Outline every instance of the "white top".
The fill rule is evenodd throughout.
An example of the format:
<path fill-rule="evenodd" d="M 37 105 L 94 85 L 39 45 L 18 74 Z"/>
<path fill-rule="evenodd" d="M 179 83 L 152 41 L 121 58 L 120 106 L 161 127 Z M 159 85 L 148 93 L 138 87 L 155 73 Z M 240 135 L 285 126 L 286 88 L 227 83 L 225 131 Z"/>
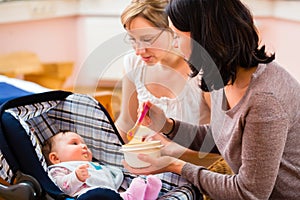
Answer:
<path fill-rule="evenodd" d="M 136 93 L 136 97 L 132 101 L 140 104 L 144 102 L 149 101 L 163 110 L 166 116 L 178 120 L 190 123 L 196 125 L 209 123 L 210 119 L 210 110 L 203 97 L 203 93 L 199 87 L 197 78 L 185 80 L 181 74 L 180 74 L 172 68 L 165 67 L 159 64 L 153 65 L 149 65 L 143 61 L 141 57 L 132 53 L 125 56 L 124 61 L 124 71 L 125 75 L 123 83 L 122 94 L 122 109 L 120 116 L 115 123 L 119 129 L 125 133 L 131 128 L 132 128 L 135 122 L 131 120 L 130 112 L 137 112 L 138 105 L 130 105 L 129 102 L 123 102 L 123 101 L 127 101 L 131 98 L 132 94 Z M 162 173 L 157 176 L 164 182 L 171 185 L 182 185 L 188 183 L 185 179 L 173 173 Z M 153 131 L 144 127 L 140 127 L 135 135 L 151 135 Z M 158 91 L 154 90 L 155 84 L 166 87 L 156 87 L 159 88 L 166 89 L 166 91 Z M 168 93 L 175 98 L 170 98 L 165 95 L 160 95 Z M 152 87 L 150 92 L 147 87 L 147 82 L 149 87 Z M 158 92 L 156 96 L 152 92 Z M 170 189 L 169 186 L 166 187 Z"/>
<path fill-rule="evenodd" d="M 207 116 L 200 119 L 200 106 L 201 108 L 201 112 L 209 112 L 209 108 L 205 105 L 201 105 L 202 99 L 203 99 L 201 91 L 199 87 L 197 78 L 193 78 L 186 81 L 186 84 L 184 88 L 176 98 L 162 97 L 158 98 L 151 93 L 145 86 L 145 74 L 148 66 L 143 62 L 141 58 L 133 53 L 126 56 L 124 62 L 125 72 L 129 79 L 135 84 L 139 103 L 142 103 L 148 100 L 163 110 L 167 117 L 194 124 L 204 123 L 208 123 L 209 119 Z"/>

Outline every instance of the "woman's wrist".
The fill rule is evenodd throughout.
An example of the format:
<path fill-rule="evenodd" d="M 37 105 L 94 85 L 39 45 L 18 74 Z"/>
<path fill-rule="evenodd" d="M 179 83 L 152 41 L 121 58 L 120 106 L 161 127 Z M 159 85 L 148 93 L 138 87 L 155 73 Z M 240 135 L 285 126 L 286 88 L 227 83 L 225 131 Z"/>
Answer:
<path fill-rule="evenodd" d="M 170 171 L 179 175 L 183 174 L 182 173 L 183 166 L 187 163 L 186 162 L 182 160 L 178 159 L 175 158 L 173 162 L 172 162 L 170 166 L 169 164 L 169 171 Z"/>
<path fill-rule="evenodd" d="M 164 128 L 162 131 L 165 136 L 169 137 L 170 134 L 172 134 L 175 128 L 175 120 L 172 118 L 168 118 L 166 121 Z"/>

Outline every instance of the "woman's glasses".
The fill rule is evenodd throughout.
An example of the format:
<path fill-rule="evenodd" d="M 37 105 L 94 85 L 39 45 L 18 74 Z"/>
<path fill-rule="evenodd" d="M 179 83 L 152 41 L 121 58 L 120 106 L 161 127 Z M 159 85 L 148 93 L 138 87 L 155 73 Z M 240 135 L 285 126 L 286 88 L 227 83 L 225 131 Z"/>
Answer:
<path fill-rule="evenodd" d="M 164 31 L 164 29 L 157 34 L 155 35 L 146 35 L 141 37 L 141 39 L 137 40 L 137 39 L 128 34 L 127 33 L 124 39 L 125 42 L 132 45 L 133 47 L 137 47 L 137 46 L 146 48 L 151 47 Z"/>

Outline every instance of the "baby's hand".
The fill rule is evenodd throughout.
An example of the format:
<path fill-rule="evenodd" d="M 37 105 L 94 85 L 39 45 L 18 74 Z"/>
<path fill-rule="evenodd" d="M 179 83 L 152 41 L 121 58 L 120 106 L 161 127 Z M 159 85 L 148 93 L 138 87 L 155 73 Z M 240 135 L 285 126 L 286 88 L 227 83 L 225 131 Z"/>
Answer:
<path fill-rule="evenodd" d="M 88 178 L 90 177 L 90 173 L 89 175 L 88 170 L 89 165 L 88 164 L 85 164 L 78 166 L 75 171 L 76 175 L 79 181 L 80 180 L 81 182 L 85 182 L 87 179 Z"/>

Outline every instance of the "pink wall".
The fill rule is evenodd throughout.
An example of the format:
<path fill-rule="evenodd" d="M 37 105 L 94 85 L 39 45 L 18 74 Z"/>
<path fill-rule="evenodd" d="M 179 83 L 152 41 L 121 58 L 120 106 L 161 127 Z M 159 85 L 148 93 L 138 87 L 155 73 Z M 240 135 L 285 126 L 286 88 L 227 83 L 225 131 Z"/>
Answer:
<path fill-rule="evenodd" d="M 0 54 L 5 54 L 16 51 L 30 51 L 36 53 L 40 57 L 41 61 L 46 62 L 69 61 L 74 61 L 77 56 L 77 28 L 76 26 L 77 22 L 76 17 L 66 17 L 64 18 L 58 18 L 47 20 L 28 21 L 16 23 L 0 24 Z"/>
<path fill-rule="evenodd" d="M 93 31 L 86 28 L 84 23 L 81 22 L 86 18 L 82 17 L 75 16 L 71 17 L 56 18 L 45 20 L 27 21 L 15 23 L 0 24 L 0 54 L 5 54 L 16 51 L 28 51 L 35 52 L 40 58 L 42 62 L 54 62 L 73 61 L 75 64 L 75 70 L 78 69 L 88 50 L 85 43 L 88 38 L 90 43 L 93 42 L 86 31 Z M 300 56 L 298 49 L 300 46 L 300 21 L 293 21 L 274 18 L 261 17 L 257 17 L 256 20 L 258 26 L 264 43 L 274 51 L 276 52 L 276 60 L 281 64 L 300 81 L 300 68 L 298 63 L 298 59 Z"/>
<path fill-rule="evenodd" d="M 261 34 L 262 40 L 271 50 L 275 51 L 276 55 L 276 60 L 284 67 L 300 82 L 300 67 L 299 60 L 300 56 L 299 52 L 300 44 L 300 21 L 295 21 L 273 18 L 257 18 L 256 20 Z"/>

